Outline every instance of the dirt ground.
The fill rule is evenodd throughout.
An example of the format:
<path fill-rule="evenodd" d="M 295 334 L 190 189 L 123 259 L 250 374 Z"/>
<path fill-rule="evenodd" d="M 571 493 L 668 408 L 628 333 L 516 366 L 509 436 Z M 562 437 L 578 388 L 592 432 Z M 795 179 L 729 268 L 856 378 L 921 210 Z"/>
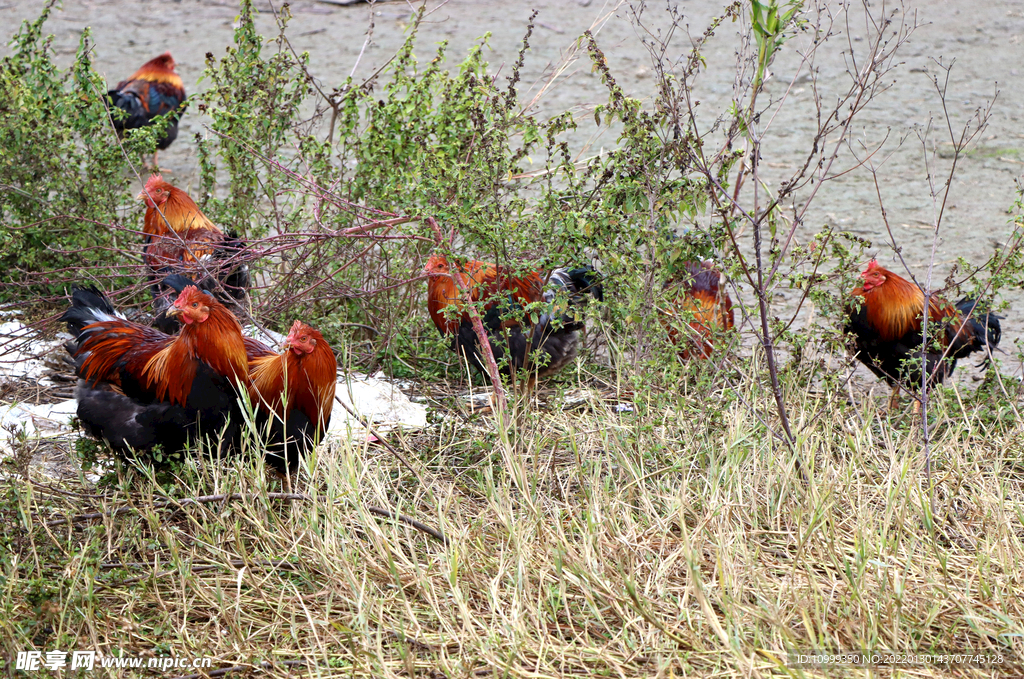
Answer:
<path fill-rule="evenodd" d="M 856 147 L 870 146 L 888 136 L 879 170 L 881 194 L 894 234 L 910 265 L 922 274 L 930 255 L 935 207 L 926 181 L 930 169 L 940 187 L 949 168 L 948 154 L 927 154 L 917 136 L 933 121 L 929 142 L 942 148 L 949 140 L 932 77 L 943 74 L 935 62 L 954 63 L 946 102 L 955 131 L 998 91 L 991 118 L 975 153 L 964 159 L 955 178 L 943 222 L 935 280 L 944 278 L 956 256 L 981 264 L 1009 232 L 1010 213 L 1024 165 L 1024 89 L 1019 86 L 1024 60 L 1024 7 L 994 0 L 959 1 L 909 4 L 901 19 L 920 24 L 905 47 L 889 88 L 860 117 L 852 136 Z M 601 0 L 538 0 L 529 3 L 488 0 L 449 0 L 434 11 L 421 31 L 417 54 L 422 62 L 431 58 L 435 43 L 449 41 L 449 64 L 455 66 L 472 43 L 489 31 L 491 71 L 507 75 L 533 7 L 540 11 L 524 74 L 524 83 L 541 82 L 583 31 L 595 26 L 612 72 L 629 94 L 649 100 L 654 91 L 651 62 L 626 7 Z M 129 0 L 66 1 L 48 24 L 60 56 L 70 59 L 86 26 L 93 30 L 97 68 L 112 84 L 158 53 L 171 49 L 189 93 L 197 91 L 206 53 L 221 54 L 230 42 L 238 4 L 228 0 L 133 1 Z M 345 7 L 311 0 L 291 2 L 294 17 L 288 31 L 295 46 L 311 53 L 311 70 L 329 87 L 339 84 L 354 70 L 357 79 L 373 72 L 405 39 L 411 4 L 400 2 Z M 874 182 L 868 170 L 857 169 L 820 188 L 805 220 L 812 232 L 827 222 L 874 240 L 880 261 L 891 263 Z M 797 165 L 816 127 L 809 85 L 797 78 L 790 102 L 772 126 L 762 160 L 776 186 Z M 696 84 L 696 96 L 709 114 L 723 110 L 732 94 L 737 25 L 725 23 L 707 51 L 709 69 Z M 849 45 L 858 53 L 866 48 L 867 28 L 857 22 L 837 27 L 834 45 L 818 53 L 819 88 L 827 97 L 847 88 Z M 542 113 L 575 107 L 582 113 L 607 97 L 585 57 L 568 70 L 570 74 L 541 101 Z M 195 177 L 194 133 L 203 133 L 203 120 L 192 110 L 182 122 L 180 138 L 160 159 L 181 185 Z M 805 39 L 797 36 L 778 59 L 769 93 L 778 95 L 793 78 Z M 1011 290 L 1004 325 L 1004 347 L 1024 335 L 1024 293 Z M 7 37 L 19 22 L 35 16 L 42 3 L 21 1 L 0 6 L 0 22 Z M 679 3 L 695 36 L 721 7 L 720 0 Z M 590 142 L 589 153 L 616 143 L 611 135 L 589 139 L 592 128 L 583 128 L 577 143 Z M 654 29 L 667 25 L 662 2 L 653 2 L 643 17 Z M 275 34 L 273 18 L 265 13 L 258 21 L 264 35 Z M 678 56 L 690 45 L 687 36 L 678 34 L 671 55 Z M 374 24 L 372 40 L 360 57 L 371 16 Z M 1003 360 L 1004 372 L 1021 372 L 1008 355 Z M 840 161 L 850 167 L 850 154 L 844 152 Z M 256 6 L 269 11 L 266 0 Z"/>

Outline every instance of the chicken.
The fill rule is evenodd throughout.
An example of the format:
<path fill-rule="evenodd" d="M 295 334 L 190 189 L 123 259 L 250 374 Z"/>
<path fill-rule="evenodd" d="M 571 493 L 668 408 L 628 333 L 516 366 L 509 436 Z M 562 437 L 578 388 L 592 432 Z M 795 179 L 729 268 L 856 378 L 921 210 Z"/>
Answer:
<path fill-rule="evenodd" d="M 238 400 L 240 390 L 248 388 L 248 364 L 240 326 L 232 314 L 211 296 L 190 285 L 177 298 L 170 313 L 181 318 L 185 324 L 180 335 L 174 337 L 117 316 L 107 297 L 94 287 L 72 287 L 72 306 L 61 317 L 74 339 L 65 345 L 75 362 L 78 378 L 78 416 L 88 433 L 106 440 L 119 452 L 151 450 L 159 442 L 167 453 L 182 451 L 189 439 L 205 436 L 218 445 L 232 446 L 236 442 L 242 420 Z"/>
<path fill-rule="evenodd" d="M 477 261 L 469 261 L 456 269 L 462 288 L 469 290 L 472 301 L 484 303 L 483 323 L 489 338 L 490 348 L 502 372 L 508 375 L 524 370 L 528 373 L 527 389 L 532 389 L 536 379 L 553 374 L 575 359 L 579 349 L 578 331 L 585 325 L 578 309 L 585 303 L 588 294 L 599 300 L 604 299 L 597 273 L 589 266 L 575 269 L 558 268 L 551 272 L 546 287 L 541 273 L 530 272 L 522 276 L 511 276 L 500 267 Z M 428 312 L 440 334 L 452 337 L 452 349 L 467 359 L 473 367 L 482 372 L 486 371 L 477 343 L 478 339 L 468 315 L 464 310 L 461 296 L 446 258 L 440 255 L 430 257 L 425 267 L 428 277 Z M 445 314 L 444 309 L 452 306 L 456 309 L 455 317 Z M 543 310 L 526 307 L 543 303 Z"/>
<path fill-rule="evenodd" d="M 155 315 L 152 326 L 169 335 L 177 334 L 182 325 L 178 317 L 173 315 L 167 315 L 171 310 L 170 302 L 174 299 L 188 286 L 194 286 L 204 292 L 208 293 L 230 308 L 234 305 L 235 300 L 230 297 L 223 299 L 219 289 L 221 284 L 207 277 L 197 283 L 183 274 L 171 274 L 159 282 L 160 296 L 154 298 L 154 308 L 162 310 Z M 244 339 L 247 343 L 252 339 L 245 335 Z"/>
<path fill-rule="evenodd" d="M 871 260 L 862 274 L 862 286 L 852 291 L 844 332 L 853 336 L 857 358 L 877 376 L 884 379 L 893 389 L 889 407 L 897 406 L 901 386 L 911 393 L 919 391 L 922 381 L 922 363 L 929 376 L 929 384 L 942 381 L 953 372 L 958 360 L 978 351 L 991 352 L 999 343 L 1001 332 L 998 315 L 977 311 L 975 301 L 966 298 L 954 305 L 934 295 L 930 298 L 928 330 L 929 344 L 922 349 L 922 314 L 925 296 L 918 286 L 879 266 L 876 260 Z M 919 402 L 915 402 L 915 412 L 919 407 Z"/>
<path fill-rule="evenodd" d="M 186 96 L 182 81 L 175 71 L 175 62 L 170 53 L 165 53 L 147 62 L 126 80 L 121 82 L 114 88 L 108 91 L 108 98 L 111 106 L 125 113 L 112 115 L 114 127 L 120 135 L 126 130 L 149 126 L 156 117 L 171 113 L 170 122 L 157 146 L 158 150 L 167 149 L 177 136 L 179 116 L 183 113 Z M 152 163 L 156 166 L 156 152 Z"/>
<path fill-rule="evenodd" d="M 293 441 L 282 454 L 281 444 L 270 450 L 267 459 L 280 472 L 294 475 L 298 461 L 314 441 L 321 440 L 329 426 L 334 402 L 337 377 L 337 362 L 333 351 L 320 332 L 296 319 L 283 343 L 281 354 L 275 353 L 254 339 L 246 338 L 251 384 L 249 392 L 251 400 L 265 416 L 274 415 L 273 422 L 278 423 L 284 418 L 287 438 Z M 273 441 L 279 441 L 280 430 L 270 433 Z"/>
<path fill-rule="evenodd" d="M 687 261 L 682 264 L 688 274 L 669 282 L 665 287 L 675 289 L 674 309 L 660 308 L 661 321 L 668 333 L 672 343 L 679 347 L 679 355 L 684 361 L 695 355 L 709 359 L 714 348 L 713 340 L 716 333 L 731 330 L 734 326 L 734 316 L 731 299 L 726 291 L 720 287 L 721 275 L 710 261 L 703 262 Z"/>
<path fill-rule="evenodd" d="M 300 321 L 295 321 L 283 343 L 282 352 L 278 354 L 255 338 L 242 335 L 249 366 L 250 386 L 248 390 L 250 401 L 257 409 L 256 428 L 266 444 L 267 460 L 283 476 L 286 469 L 294 475 L 298 461 L 310 448 L 313 442 L 321 439 L 329 426 L 334 399 L 337 375 L 337 363 L 333 351 L 320 332 Z M 179 292 L 194 283 L 184 276 L 176 274 L 163 279 L 162 284 Z M 161 314 L 154 322 L 157 327 L 169 326 L 176 332 L 177 320 Z"/>
<path fill-rule="evenodd" d="M 200 281 L 199 286 L 205 289 L 217 288 L 216 282 L 205 275 L 208 270 L 230 296 L 237 300 L 242 300 L 249 285 L 249 272 L 247 264 L 231 261 L 244 249 L 245 244 L 233 235 L 226 235 L 201 212 L 196 204 L 186 192 L 164 181 L 161 175 L 155 173 L 147 181 L 144 189 L 137 197 L 147 204 L 143 230 L 144 238 L 143 259 L 149 270 L 155 298 L 163 291 L 158 282 L 168 274 L 184 272 Z"/>

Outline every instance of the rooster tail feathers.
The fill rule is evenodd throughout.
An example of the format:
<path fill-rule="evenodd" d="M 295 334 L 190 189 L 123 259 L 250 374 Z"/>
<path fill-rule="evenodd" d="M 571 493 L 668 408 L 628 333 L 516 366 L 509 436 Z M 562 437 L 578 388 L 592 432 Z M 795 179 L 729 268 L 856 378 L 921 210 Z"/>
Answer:
<path fill-rule="evenodd" d="M 111 316 L 117 316 L 117 312 L 109 300 L 104 293 L 94 286 L 84 286 L 86 287 L 72 286 L 72 303 L 73 307 L 82 307 L 91 308 Z"/>
<path fill-rule="evenodd" d="M 251 286 L 250 274 L 247 261 L 239 257 L 240 261 L 222 278 L 222 283 L 225 289 L 232 298 L 239 301 L 244 299 L 246 290 Z M 214 258 L 223 261 L 239 256 L 247 248 L 247 243 L 234 232 L 228 232 L 214 253 Z"/>
<path fill-rule="evenodd" d="M 140 127 L 146 116 L 140 99 L 132 93 L 124 93 L 117 89 L 112 89 L 107 92 L 110 109 L 119 109 L 125 113 L 119 115 L 113 114 L 112 118 L 115 129 L 122 132 L 125 128 Z"/>
<path fill-rule="evenodd" d="M 125 318 L 116 311 L 107 297 L 95 286 L 88 286 L 82 287 L 72 286 L 72 305 L 58 320 L 67 324 L 68 331 L 73 337 L 78 338 L 85 326 L 98 322 L 108 321 Z"/>
<path fill-rule="evenodd" d="M 533 334 L 535 345 L 554 330 L 551 326 L 553 318 L 560 318 L 560 325 L 557 329 L 563 329 L 567 331 L 575 331 L 584 327 L 584 320 L 579 308 L 587 304 L 586 296 L 590 295 L 599 301 L 603 301 L 603 289 L 600 283 L 600 274 L 592 267 L 586 266 L 573 269 L 561 268 L 552 271 L 548 280 L 548 286 L 543 295 L 544 302 L 554 305 L 551 311 L 541 314 Z M 561 291 L 568 296 L 567 300 L 562 304 L 558 298 Z"/>
<path fill-rule="evenodd" d="M 181 274 L 172 274 L 165 277 L 161 282 L 162 285 L 172 288 L 179 295 L 187 286 L 194 286 L 197 284 L 186 276 Z"/>
<path fill-rule="evenodd" d="M 955 358 L 966 356 L 975 351 L 985 351 L 989 353 L 997 347 L 1001 338 L 1001 332 L 1000 317 L 994 313 L 981 311 L 975 299 L 965 298 L 955 304 L 956 308 L 966 320 L 963 324 L 964 331 L 959 332 L 950 345 L 950 354 Z"/>
<path fill-rule="evenodd" d="M 600 282 L 602 277 L 591 265 L 572 269 L 563 268 L 555 269 L 549 278 L 549 285 L 554 285 L 565 289 L 572 293 L 589 294 L 599 301 L 603 301 L 603 288 Z"/>
<path fill-rule="evenodd" d="M 228 231 L 221 242 L 218 249 L 214 255 L 220 259 L 227 259 L 248 247 L 246 241 L 238 236 L 234 231 Z"/>

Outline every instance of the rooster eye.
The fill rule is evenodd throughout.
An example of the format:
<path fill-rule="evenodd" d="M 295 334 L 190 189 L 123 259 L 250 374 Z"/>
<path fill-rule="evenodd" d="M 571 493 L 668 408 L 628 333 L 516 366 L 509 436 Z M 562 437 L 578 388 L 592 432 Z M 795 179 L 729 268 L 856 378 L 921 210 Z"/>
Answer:
<path fill-rule="evenodd" d="M 308 341 L 308 337 L 306 336 L 304 336 L 300 338 L 300 342 L 304 343 Z"/>
<path fill-rule="evenodd" d="M 191 306 L 193 307 L 191 308 L 196 308 L 198 307 L 198 303 L 197 302 L 193 302 Z"/>

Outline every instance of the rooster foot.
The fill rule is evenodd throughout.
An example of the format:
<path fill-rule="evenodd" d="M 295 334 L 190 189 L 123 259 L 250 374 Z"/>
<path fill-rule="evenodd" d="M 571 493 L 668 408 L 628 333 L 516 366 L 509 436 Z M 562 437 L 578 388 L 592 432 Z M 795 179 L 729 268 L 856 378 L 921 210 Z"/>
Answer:
<path fill-rule="evenodd" d="M 158 151 L 153 154 L 152 164 L 148 163 L 144 159 L 143 163 L 144 167 L 151 173 L 159 173 L 163 175 L 172 175 L 175 173 L 168 169 L 161 170 L 157 160 Z"/>
<path fill-rule="evenodd" d="M 474 394 L 466 398 L 468 411 L 472 414 L 490 414 L 494 408 L 494 395 L 491 393 L 485 393 L 481 394 Z"/>
<path fill-rule="evenodd" d="M 900 396 L 900 387 L 896 386 L 893 390 L 889 400 L 889 410 L 892 411 L 898 408 L 899 404 Z"/>
<path fill-rule="evenodd" d="M 285 493 L 292 493 L 292 476 L 277 470 L 273 470 L 271 474 L 281 482 L 282 490 Z"/>

